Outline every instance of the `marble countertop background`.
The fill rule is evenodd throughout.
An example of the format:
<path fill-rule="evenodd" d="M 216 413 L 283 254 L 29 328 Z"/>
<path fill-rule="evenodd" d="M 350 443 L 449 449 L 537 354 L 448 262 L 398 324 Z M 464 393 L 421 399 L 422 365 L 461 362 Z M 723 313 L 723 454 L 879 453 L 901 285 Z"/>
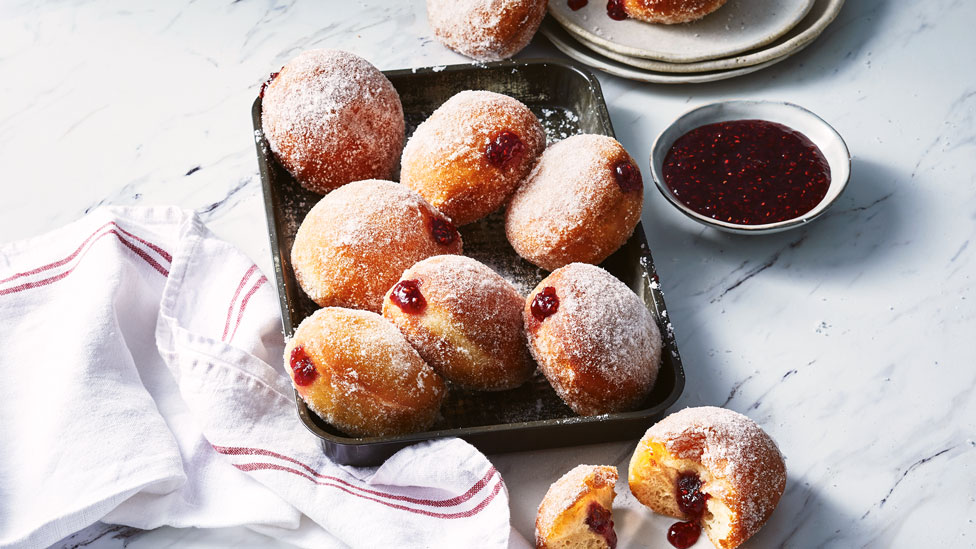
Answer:
<path fill-rule="evenodd" d="M 646 183 L 651 181 L 646 159 L 655 136 L 681 112 L 711 101 L 738 98 L 788 100 L 818 113 L 844 135 L 854 156 L 852 184 L 824 218 L 797 230 L 763 237 L 736 236 L 705 229 L 679 214 L 647 183 L 643 221 L 668 303 L 688 381 L 677 407 L 717 404 L 750 415 L 776 439 L 788 460 L 788 489 L 768 525 L 745 547 L 976 547 L 976 290 L 976 111 L 976 3 L 959 0 L 849 0 L 838 18 L 812 46 L 774 67 L 728 81 L 672 87 L 634 83 L 598 73 L 619 140 L 640 162 Z M 271 262 L 253 142 L 249 107 L 266 75 L 305 48 L 332 47 L 351 50 L 384 69 L 468 62 L 432 39 L 422 1 L 70 1 L 0 1 L 0 241 L 20 239 L 61 226 L 101 204 L 174 204 L 196 210 L 215 233 L 242 248 L 267 273 Z M 513 527 L 531 540 L 536 507 L 550 483 L 579 462 L 614 464 L 625 470 L 636 441 L 491 456 L 510 490 Z M 139 531 L 124 527 L 96 525 L 63 541 L 57 547 L 269 547 L 278 543 L 244 529 Z M 621 483 L 614 516 L 623 547 L 668 547 L 663 534 L 670 521 L 644 512 Z M 563 57 L 539 35 L 519 57 Z"/>

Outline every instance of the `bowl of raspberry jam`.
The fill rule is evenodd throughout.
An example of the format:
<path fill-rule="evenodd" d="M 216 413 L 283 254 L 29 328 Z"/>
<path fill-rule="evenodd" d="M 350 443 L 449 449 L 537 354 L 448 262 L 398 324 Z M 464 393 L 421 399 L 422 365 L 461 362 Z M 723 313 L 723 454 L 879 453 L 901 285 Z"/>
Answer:
<path fill-rule="evenodd" d="M 850 178 L 851 156 L 846 144 L 838 132 L 817 115 L 800 106 L 784 102 L 738 100 L 710 104 L 695 109 L 681 116 L 660 134 L 653 146 L 650 161 L 651 172 L 658 189 L 671 204 L 688 217 L 707 226 L 738 234 L 767 234 L 802 226 L 823 214 L 842 193 Z"/>

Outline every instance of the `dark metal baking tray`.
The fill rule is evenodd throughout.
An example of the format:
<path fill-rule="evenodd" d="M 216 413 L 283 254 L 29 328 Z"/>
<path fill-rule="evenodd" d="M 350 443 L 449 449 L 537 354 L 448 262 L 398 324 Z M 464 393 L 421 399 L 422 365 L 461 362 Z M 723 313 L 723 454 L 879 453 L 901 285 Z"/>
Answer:
<path fill-rule="evenodd" d="M 442 416 L 429 431 L 398 436 L 354 438 L 347 436 L 312 413 L 296 394 L 299 416 L 307 428 L 321 439 L 325 453 L 338 464 L 377 465 L 406 445 L 438 437 L 460 437 L 487 453 L 539 449 L 637 438 L 675 402 L 684 388 L 685 376 L 643 228 L 639 223 L 630 240 L 601 265 L 628 285 L 643 299 L 658 321 L 665 341 L 662 363 L 654 389 L 638 411 L 580 418 L 564 405 L 540 373 L 520 388 L 493 394 L 452 390 L 442 408 Z M 528 105 L 542 121 L 550 143 L 578 133 L 614 134 L 598 80 L 580 64 L 541 59 L 385 71 L 401 97 L 409 136 L 420 122 L 451 96 L 466 89 L 484 89 L 510 95 Z M 272 252 L 285 336 L 290 337 L 300 322 L 318 308 L 303 292 L 295 279 L 290 262 L 290 251 L 297 229 L 308 210 L 322 197 L 303 189 L 275 159 L 262 133 L 260 96 L 253 104 L 252 115 Z M 498 212 L 484 220 L 461 228 L 465 253 L 484 262 L 514 282 L 525 294 L 548 274 L 519 258 L 504 239 L 503 218 Z"/>

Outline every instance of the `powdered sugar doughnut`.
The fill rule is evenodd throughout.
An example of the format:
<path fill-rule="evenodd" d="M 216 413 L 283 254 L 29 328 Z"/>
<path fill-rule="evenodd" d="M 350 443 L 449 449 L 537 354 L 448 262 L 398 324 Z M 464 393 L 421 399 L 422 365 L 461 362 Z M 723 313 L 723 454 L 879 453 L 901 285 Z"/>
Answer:
<path fill-rule="evenodd" d="M 520 256 L 545 270 L 553 270 L 572 262 L 600 263 L 625 243 L 640 219 L 643 201 L 643 185 L 639 169 L 633 159 L 615 139 L 600 135 L 576 135 L 550 146 L 542 155 L 531 173 L 513 196 L 506 210 L 505 230 L 509 241 Z"/>
<path fill-rule="evenodd" d="M 541 370 L 563 401 L 579 415 L 592 415 L 630 410 L 640 405 L 649 394 L 657 377 L 661 355 L 662 339 L 656 322 L 638 296 L 622 282 L 601 268 L 589 264 L 574 263 L 558 269 L 540 283 L 526 299 L 523 315 L 530 349 Z"/>
<path fill-rule="evenodd" d="M 670 415 L 650 428 L 638 444 L 629 466 L 629 485 L 635 497 L 656 512 L 688 521 L 674 525 L 671 531 L 694 539 L 685 539 L 693 544 L 699 533 L 699 523 L 715 546 L 722 549 L 731 549 L 738 546 L 757 532 L 772 514 L 785 488 L 787 476 L 784 459 L 772 438 L 748 417 L 730 410 L 713 407 L 685 408 Z"/>
<path fill-rule="evenodd" d="M 476 60 L 491 61 L 509 58 L 524 48 L 531 40 L 545 15 L 547 2 L 543 0 L 427 0 L 428 21 L 439 41 L 451 49 Z"/>
<path fill-rule="evenodd" d="M 527 174 L 547 143 L 540 121 L 524 104 L 508 96 L 486 91 L 463 91 L 448 100 L 417 128 L 404 149 L 401 164 L 401 182 L 415 190 L 433 205 L 459 225 L 470 223 L 498 209 Z"/>
<path fill-rule="evenodd" d="M 717 10 L 725 4 L 727 0 L 622 0 L 624 9 L 627 15 L 633 18 L 651 23 L 676 24 L 689 22 L 697 20 Z"/>
<path fill-rule="evenodd" d="M 384 294 L 398 279 L 402 271 L 424 258 L 442 254 L 460 254 L 462 250 L 461 236 L 449 221 L 416 193 L 401 185 L 389 181 L 367 180 L 348 184 L 323 197 L 308 213 L 299 228 L 291 252 L 292 265 L 298 282 L 308 296 L 320 306 L 338 306 L 380 311 Z"/>
<path fill-rule="evenodd" d="M 383 315 L 395 323 L 423 358 L 440 374 L 460 387 L 475 390 L 502 390 L 517 387 L 529 379 L 535 371 L 535 365 L 528 351 L 522 325 L 522 309 L 525 301 L 512 284 L 486 266 L 471 258 L 453 255 L 444 255 L 426 259 L 407 269 L 386 295 L 383 304 Z"/>
<path fill-rule="evenodd" d="M 284 358 L 287 370 L 299 395 L 316 414 L 346 433 L 355 436 L 385 436 L 419 431 L 429 427 L 437 418 L 446 390 L 443 380 L 428 366 L 391 323 L 375 313 L 332 307 L 319 310 L 302 322 L 285 348 Z"/>
<path fill-rule="evenodd" d="M 598 549 L 615 549 L 617 542 L 612 519 L 612 506 L 615 495 L 614 486 L 618 478 L 617 468 L 610 466 L 578 465 L 552 484 L 542 501 L 538 510 L 536 522 L 536 549 L 562 549 L 575 548 Z"/>
<path fill-rule="evenodd" d="M 369 62 L 351 53 L 339 50 L 310 50 L 302 53 L 287 63 L 265 88 L 262 104 L 262 126 L 272 151 L 285 168 L 307 189 L 323 194 L 352 181 L 376 178 L 390 178 L 403 145 L 404 133 L 404 118 L 399 96 L 389 80 Z"/>

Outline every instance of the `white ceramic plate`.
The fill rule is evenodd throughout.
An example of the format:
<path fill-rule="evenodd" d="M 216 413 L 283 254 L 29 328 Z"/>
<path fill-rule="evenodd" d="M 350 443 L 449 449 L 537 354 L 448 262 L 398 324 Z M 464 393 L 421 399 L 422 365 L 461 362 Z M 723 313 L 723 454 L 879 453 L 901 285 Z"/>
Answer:
<path fill-rule="evenodd" d="M 677 25 L 651 24 L 632 19 L 615 21 L 606 14 L 606 0 L 591 0 L 582 8 L 576 11 L 570 9 L 566 0 L 549 0 L 549 13 L 570 32 L 602 47 L 630 57 L 639 57 L 675 63 L 694 62 L 726 57 L 769 44 L 798 24 L 812 7 L 815 0 L 730 0 L 718 10 L 698 21 Z"/>
<path fill-rule="evenodd" d="M 761 63 L 736 69 L 689 74 L 657 72 L 637 68 L 609 59 L 594 52 L 577 41 L 554 21 L 546 18 L 538 30 L 544 35 L 561 51 L 571 58 L 582 63 L 613 75 L 637 81 L 660 84 L 682 84 L 711 82 L 748 74 L 770 66 L 788 57 L 783 56 Z"/>
<path fill-rule="evenodd" d="M 575 36 L 579 42 L 607 58 L 638 68 L 660 72 L 675 73 L 689 73 L 735 69 L 767 62 L 773 59 L 794 53 L 818 37 L 836 17 L 844 3 L 844 0 L 815 0 L 815 4 L 801 22 L 774 42 L 759 49 L 733 57 L 690 63 L 671 63 L 627 56 L 602 47 L 598 44 L 588 42 L 581 37 Z"/>
<path fill-rule="evenodd" d="M 692 219 L 704 225 L 739 234 L 765 234 L 778 232 L 804 225 L 823 214 L 834 202 L 846 187 L 850 177 L 851 157 L 845 141 L 835 129 L 817 115 L 800 106 L 784 102 L 736 100 L 709 104 L 689 111 L 677 119 L 661 133 L 652 146 L 650 161 L 651 174 L 658 189 L 673 206 Z M 806 135 L 822 152 L 830 167 L 831 177 L 830 185 L 824 198 L 810 211 L 797 218 L 763 225 L 742 225 L 721 221 L 699 214 L 678 200 L 664 182 L 662 168 L 665 157 L 675 141 L 689 131 L 701 126 L 714 123 L 741 119 L 759 119 L 783 124 Z"/>

